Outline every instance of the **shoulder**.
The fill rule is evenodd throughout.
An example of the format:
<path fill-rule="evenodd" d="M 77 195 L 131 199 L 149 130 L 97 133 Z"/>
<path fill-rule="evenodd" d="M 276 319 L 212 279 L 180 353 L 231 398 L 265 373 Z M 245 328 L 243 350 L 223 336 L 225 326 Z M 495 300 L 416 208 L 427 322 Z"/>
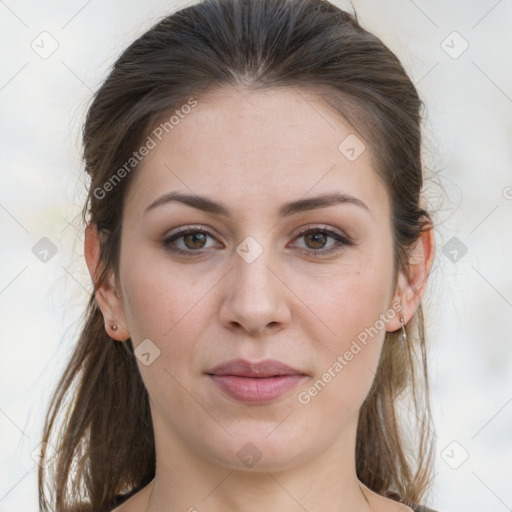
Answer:
<path fill-rule="evenodd" d="M 122 499 L 117 499 L 116 501 L 111 508 L 107 511 L 105 512 L 131 512 L 131 510 L 134 510 L 132 506 L 133 502 L 133 499 L 132 501 L 124 496 L 120 498 Z"/>
<path fill-rule="evenodd" d="M 135 489 L 126 494 L 120 495 L 117 496 L 112 506 L 107 512 L 132 512 L 144 510 L 148 501 L 151 488 L 151 483 L 139 490 Z"/>
<path fill-rule="evenodd" d="M 433 509 L 426 507 L 428 506 L 422 505 L 416 505 L 412 507 L 414 511 L 415 512 L 438 512 Z"/>
<path fill-rule="evenodd" d="M 118 495 L 115 500 L 112 504 L 105 512 L 129 512 L 133 509 L 131 506 L 134 500 L 131 499 L 134 493 L 131 493 L 127 495 Z"/>
<path fill-rule="evenodd" d="M 129 512 L 129 510 L 127 507 L 127 505 L 122 502 L 119 505 L 119 501 L 116 501 L 116 504 L 115 502 L 112 508 L 105 512 Z"/>
<path fill-rule="evenodd" d="M 130 512 L 133 510 L 137 510 L 133 507 L 133 503 L 129 501 L 131 500 L 125 498 L 119 501 L 117 501 L 113 504 L 112 508 L 110 508 L 105 512 Z"/>

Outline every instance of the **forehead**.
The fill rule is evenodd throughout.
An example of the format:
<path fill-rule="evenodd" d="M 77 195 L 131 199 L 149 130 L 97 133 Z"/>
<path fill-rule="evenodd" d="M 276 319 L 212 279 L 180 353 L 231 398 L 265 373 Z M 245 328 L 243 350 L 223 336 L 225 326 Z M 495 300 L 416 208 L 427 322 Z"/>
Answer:
<path fill-rule="evenodd" d="M 293 88 L 272 89 L 258 92 L 226 88 L 197 97 L 197 105 L 179 117 L 179 122 L 165 132 L 141 162 L 135 172 L 125 205 L 133 214 L 140 215 L 145 208 L 160 195 L 171 191 L 212 196 L 229 205 L 235 213 L 254 209 L 260 212 L 265 208 L 277 210 L 281 203 L 307 196 L 336 191 L 354 195 L 367 204 L 373 216 L 387 215 L 388 207 L 384 184 L 371 165 L 370 148 L 359 145 L 363 140 L 343 119 L 311 93 Z M 356 159 L 347 158 L 346 143 L 360 153 Z"/>

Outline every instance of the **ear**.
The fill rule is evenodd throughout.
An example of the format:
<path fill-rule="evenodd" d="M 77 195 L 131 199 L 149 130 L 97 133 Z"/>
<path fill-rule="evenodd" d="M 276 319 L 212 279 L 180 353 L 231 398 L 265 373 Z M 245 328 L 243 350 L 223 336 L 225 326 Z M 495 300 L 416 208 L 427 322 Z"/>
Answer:
<path fill-rule="evenodd" d="M 400 316 L 402 317 L 405 325 L 407 324 L 419 306 L 424 294 L 434 259 L 435 251 L 435 232 L 431 223 L 426 227 L 415 244 L 409 259 L 409 278 L 400 273 L 398 280 L 396 293 L 393 298 L 393 303 L 401 302 L 402 308 L 394 318 L 388 322 L 387 331 L 392 332 L 401 328 Z"/>
<path fill-rule="evenodd" d="M 85 232 L 84 251 L 86 262 L 93 282 L 95 286 L 95 297 L 104 317 L 106 333 L 112 338 L 120 341 L 124 341 L 130 337 L 126 322 L 122 301 L 116 290 L 114 272 L 109 272 L 108 276 L 100 286 L 96 289 L 96 284 L 102 269 L 100 259 L 100 234 L 95 223 L 89 223 L 86 228 Z M 114 331 L 111 326 L 114 322 L 118 328 Z"/>

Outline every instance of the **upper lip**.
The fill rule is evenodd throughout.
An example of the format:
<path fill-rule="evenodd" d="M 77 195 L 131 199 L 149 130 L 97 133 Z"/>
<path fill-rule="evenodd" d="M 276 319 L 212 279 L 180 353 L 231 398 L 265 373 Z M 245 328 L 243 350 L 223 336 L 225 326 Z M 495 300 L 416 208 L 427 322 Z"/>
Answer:
<path fill-rule="evenodd" d="M 258 362 L 252 362 L 242 359 L 235 359 L 219 365 L 207 372 L 208 374 L 241 376 L 246 377 L 269 377 L 281 375 L 291 375 L 302 374 L 304 373 L 277 360 L 269 359 Z"/>

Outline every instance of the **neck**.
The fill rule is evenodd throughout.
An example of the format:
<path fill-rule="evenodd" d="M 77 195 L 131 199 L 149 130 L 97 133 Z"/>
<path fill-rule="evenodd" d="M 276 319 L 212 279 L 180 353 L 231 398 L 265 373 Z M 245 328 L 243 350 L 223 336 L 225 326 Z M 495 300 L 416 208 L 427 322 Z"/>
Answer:
<path fill-rule="evenodd" d="M 355 428 L 351 435 L 340 436 L 339 440 L 314 457 L 300 461 L 295 465 L 273 469 L 243 470 L 222 466 L 198 455 L 197 451 L 190 449 L 182 441 L 169 444 L 156 438 L 156 454 L 170 454 L 166 457 L 157 457 L 155 474 L 145 512 L 166 512 L 170 510 L 222 512 L 228 511 L 247 512 L 280 512 L 284 511 L 317 512 L 328 510 L 334 512 L 370 512 L 371 507 L 355 472 Z"/>

